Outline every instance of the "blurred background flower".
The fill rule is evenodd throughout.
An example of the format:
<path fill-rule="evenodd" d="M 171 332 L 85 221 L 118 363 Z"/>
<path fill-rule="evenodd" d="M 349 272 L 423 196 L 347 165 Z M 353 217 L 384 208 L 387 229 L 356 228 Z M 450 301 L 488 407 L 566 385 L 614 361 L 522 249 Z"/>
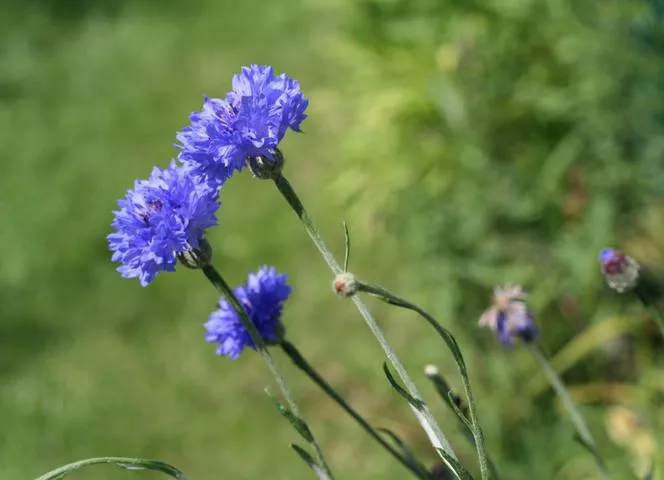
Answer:
<path fill-rule="evenodd" d="M 507 285 L 503 287 L 494 287 L 493 302 L 492 306 L 482 314 L 478 322 L 480 326 L 489 328 L 496 334 L 499 341 L 504 345 L 510 345 L 518 338 L 525 342 L 533 341 L 538 333 L 533 317 L 526 304 L 526 294 L 519 285 Z"/>

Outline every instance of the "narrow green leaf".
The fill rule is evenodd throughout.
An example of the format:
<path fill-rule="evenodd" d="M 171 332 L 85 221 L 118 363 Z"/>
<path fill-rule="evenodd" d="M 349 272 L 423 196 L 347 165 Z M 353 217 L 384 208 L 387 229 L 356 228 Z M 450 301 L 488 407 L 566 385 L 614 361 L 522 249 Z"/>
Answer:
<path fill-rule="evenodd" d="M 320 480 L 330 480 L 324 470 L 318 465 L 310 454 L 300 446 L 296 444 L 289 445 L 312 470 L 316 476 Z"/>
<path fill-rule="evenodd" d="M 467 414 L 462 411 L 460 404 L 461 403 L 459 397 L 457 396 L 450 390 L 447 395 L 449 402 L 450 407 L 456 415 L 460 422 L 471 432 L 473 431 L 473 427 L 471 423 L 467 417 Z"/>
<path fill-rule="evenodd" d="M 351 243 L 350 240 L 350 236 L 348 227 L 347 222 L 343 221 L 343 225 L 345 237 L 345 249 L 343 269 L 344 272 L 347 272 L 349 263 Z"/>
<path fill-rule="evenodd" d="M 655 463 L 653 462 L 649 470 L 643 479 L 644 480 L 654 480 L 655 467 Z"/>
<path fill-rule="evenodd" d="M 462 399 L 452 391 L 448 383 L 434 365 L 428 365 L 425 369 L 425 373 L 428 379 L 433 383 L 436 390 L 445 403 L 455 414 L 459 421 L 459 425 L 464 436 L 472 446 L 476 446 L 471 423 L 470 424 L 468 407 L 464 404 Z M 487 452 L 487 461 L 488 467 L 492 480 L 498 480 L 500 477 L 495 465 Z"/>
<path fill-rule="evenodd" d="M 292 411 L 279 402 L 266 387 L 265 391 L 268 396 L 273 402 L 283 417 L 287 419 L 291 425 L 295 428 L 302 438 L 308 442 L 313 442 L 313 436 L 307 424 L 300 418 L 294 415 Z"/>
<path fill-rule="evenodd" d="M 188 480 L 184 473 L 169 464 L 157 460 L 123 457 L 97 457 L 83 460 L 71 463 L 51 471 L 37 478 L 36 480 L 60 480 L 75 471 L 88 466 L 104 464 L 112 464 L 128 470 L 148 470 L 161 472 L 177 480 Z"/>
<path fill-rule="evenodd" d="M 410 395 L 396 380 L 391 373 L 388 366 L 385 361 L 383 365 L 383 370 L 386 376 L 388 381 L 394 390 L 401 396 L 408 401 L 410 405 L 419 410 L 423 407 L 423 401 L 415 398 Z"/>
<path fill-rule="evenodd" d="M 461 377 L 464 391 L 468 401 L 468 415 L 471 423 L 475 446 L 477 451 L 483 480 L 489 479 L 489 472 L 488 459 L 482 430 L 477 417 L 475 402 L 473 396 L 466 364 L 460 349 L 456 340 L 449 330 L 442 326 L 434 317 L 418 306 L 380 287 L 358 282 L 358 290 L 381 298 L 390 304 L 416 312 L 432 326 L 445 342 L 453 356 Z"/>
<path fill-rule="evenodd" d="M 459 480 L 473 480 L 473 478 L 469 471 L 459 463 L 459 461 L 452 457 L 446 452 L 442 449 L 436 449 L 439 454 L 443 459 L 447 465 L 449 467 Z"/>

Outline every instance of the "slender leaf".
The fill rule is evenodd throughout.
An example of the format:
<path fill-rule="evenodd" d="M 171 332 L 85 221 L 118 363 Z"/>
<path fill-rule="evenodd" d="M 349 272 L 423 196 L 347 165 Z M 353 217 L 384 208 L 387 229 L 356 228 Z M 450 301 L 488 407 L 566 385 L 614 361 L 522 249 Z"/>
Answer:
<path fill-rule="evenodd" d="M 419 410 L 423 407 L 423 401 L 415 398 L 410 395 L 396 380 L 391 373 L 388 366 L 385 361 L 383 365 L 383 370 L 386 376 L 388 381 L 394 390 L 407 401 L 413 407 Z"/>
<path fill-rule="evenodd" d="M 270 391 L 266 387 L 265 391 L 268 396 L 273 402 L 284 418 L 286 418 L 301 436 L 305 440 L 311 443 L 313 440 L 313 436 L 307 424 L 300 418 L 293 414 L 294 413 L 282 404 L 272 395 Z"/>
<path fill-rule="evenodd" d="M 473 428 L 472 424 L 468 419 L 466 414 L 462 410 L 460 406 L 460 398 L 451 391 L 448 392 L 449 406 L 454 412 L 461 423 L 472 433 Z"/>
<path fill-rule="evenodd" d="M 437 449 L 439 454 L 445 461 L 448 466 L 457 477 L 460 480 L 473 480 L 473 478 L 469 471 L 459 463 L 459 461 L 452 457 L 446 452 L 442 449 Z"/>
<path fill-rule="evenodd" d="M 37 478 L 36 480 L 60 480 L 75 471 L 88 466 L 104 464 L 110 464 L 118 466 L 128 470 L 148 470 L 161 472 L 177 480 L 188 480 L 184 473 L 172 466 L 162 461 L 146 459 L 123 457 L 97 457 L 83 460 L 71 463 L 51 471 Z"/>
<path fill-rule="evenodd" d="M 472 426 L 468 417 L 468 407 L 464 405 L 462 399 L 452 391 L 447 382 L 442 376 L 434 365 L 429 365 L 425 370 L 427 378 L 433 383 L 436 390 L 445 403 L 455 414 L 459 421 L 459 426 L 464 436 L 471 445 L 475 446 L 475 439 L 473 435 Z M 498 471 L 490 456 L 487 451 L 487 462 L 489 471 L 492 479 L 497 480 L 500 478 Z"/>
<path fill-rule="evenodd" d="M 300 446 L 296 444 L 291 444 L 290 447 L 297 453 L 312 470 L 316 476 L 320 480 L 330 480 L 330 479 L 323 469 L 318 465 L 310 454 Z"/>
<path fill-rule="evenodd" d="M 416 312 L 430 324 L 442 338 L 453 355 L 456 364 L 462 380 L 463 389 L 468 402 L 468 414 L 472 427 L 472 433 L 474 438 L 474 442 L 478 455 L 482 479 L 487 480 L 490 476 L 488 456 L 486 450 L 483 433 L 477 417 L 476 407 L 470 383 L 470 380 L 465 362 L 461 351 L 456 340 L 449 330 L 444 327 L 430 314 L 418 306 L 404 299 L 397 296 L 385 289 L 358 281 L 358 290 L 375 296 L 383 300 L 392 305 L 396 306 Z"/>
<path fill-rule="evenodd" d="M 343 225 L 345 237 L 345 251 L 343 269 L 344 272 L 347 272 L 349 263 L 351 244 L 349 230 L 347 223 L 344 220 Z"/>

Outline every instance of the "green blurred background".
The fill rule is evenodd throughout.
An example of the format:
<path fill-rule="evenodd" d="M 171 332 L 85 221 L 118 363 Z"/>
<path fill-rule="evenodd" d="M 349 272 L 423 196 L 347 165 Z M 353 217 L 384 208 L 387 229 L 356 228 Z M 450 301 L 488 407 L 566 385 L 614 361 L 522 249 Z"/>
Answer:
<path fill-rule="evenodd" d="M 270 379 L 259 357 L 246 353 L 236 362 L 214 356 L 214 348 L 203 341 L 203 325 L 218 297 L 201 274 L 185 270 L 159 277 L 146 289 L 114 272 L 106 240 L 115 203 L 137 179 L 174 156 L 174 134 L 201 105 L 203 95 L 223 96 L 240 65 L 269 64 L 299 80 L 311 101 L 304 135 L 289 134 L 284 144 L 286 172 L 339 257 L 343 249 L 342 219 L 349 221 L 353 237 L 352 270 L 366 280 L 383 285 L 421 303 L 454 331 L 466 356 L 488 445 L 505 479 L 597 479 L 592 460 L 571 440 L 572 429 L 529 355 L 517 348 L 506 351 L 475 325 L 496 283 L 521 282 L 530 292 L 545 347 L 568 382 L 617 478 L 629 478 L 627 468 L 646 469 L 664 425 L 664 361 L 657 331 L 637 303 L 604 289 L 596 258 L 601 247 L 619 244 L 660 276 L 664 269 L 664 60 L 663 6 L 660 1 L 520 0 L 241 0 L 5 0 L 0 8 L 0 149 L 5 169 L 0 177 L 0 247 L 0 479 L 28 479 L 69 461 L 100 455 L 152 456 L 179 466 L 193 479 L 309 479 L 312 475 L 287 446 L 298 438 L 262 392 Z M 244 174 L 224 188 L 218 226 L 210 234 L 217 266 L 233 285 L 244 281 L 247 272 L 266 262 L 289 274 L 295 291 L 284 315 L 290 337 L 325 376 L 371 421 L 399 432 L 430 465 L 436 458 L 407 408 L 390 389 L 381 373 L 382 353 L 352 306 L 330 293 L 330 274 L 273 186 Z M 306 415 L 339 479 L 401 479 L 406 473 L 371 442 L 277 352 Z M 462 459 L 474 469 L 473 454 L 421 373 L 425 363 L 435 363 L 456 388 L 459 384 L 449 351 L 421 320 L 370 301 L 371 307 L 411 371 Z M 76 479 L 158 478 L 99 466 L 72 476 Z"/>

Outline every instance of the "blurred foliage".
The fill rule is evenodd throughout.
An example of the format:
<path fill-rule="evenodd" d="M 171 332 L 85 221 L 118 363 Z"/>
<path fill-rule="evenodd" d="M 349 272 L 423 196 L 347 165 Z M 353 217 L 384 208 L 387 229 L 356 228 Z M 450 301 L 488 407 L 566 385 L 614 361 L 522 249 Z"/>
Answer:
<path fill-rule="evenodd" d="M 568 360 L 559 362 L 572 384 L 597 386 L 587 403 L 625 403 L 642 410 L 654 430 L 663 428 L 662 384 L 645 381 L 662 364 L 661 343 L 653 325 L 642 320 L 648 316 L 627 298 L 612 299 L 598 273 L 597 254 L 603 246 L 620 244 L 660 276 L 664 267 L 662 231 L 664 171 L 664 27 L 662 2 L 636 0 L 543 2 L 527 0 L 477 0 L 458 2 L 431 0 L 360 0 L 348 18 L 352 35 L 335 43 L 352 77 L 349 89 L 357 100 L 349 141 L 342 148 L 346 167 L 333 183 L 334 192 L 346 203 L 359 230 L 374 242 L 397 234 L 403 252 L 410 252 L 415 262 L 404 283 L 432 301 L 442 318 L 456 319 L 455 332 L 465 332 L 471 357 L 487 345 L 474 331 L 473 319 L 478 317 L 494 283 L 521 282 L 531 293 L 531 303 L 539 317 L 544 342 L 553 352 L 583 332 L 563 353 Z M 522 459 L 533 456 L 532 448 L 513 448 L 518 437 L 501 401 L 515 402 L 507 396 L 491 402 L 482 418 L 488 425 L 490 444 L 501 438 L 514 467 L 507 478 L 551 478 L 561 466 L 538 467 L 527 474 Z M 611 381 L 638 385 L 639 396 L 612 395 Z M 600 342 L 589 334 L 594 323 L 610 321 Z M 549 430 L 554 419 L 529 420 L 529 428 Z M 491 384 L 479 384 L 479 397 L 491 395 Z M 488 368 L 494 357 L 476 360 L 478 369 Z M 556 450 L 574 454 L 575 447 L 556 445 Z M 571 359 L 571 348 L 584 352 Z M 546 400 L 534 404 L 547 409 Z M 603 407 L 593 410 L 603 417 Z"/>
<path fill-rule="evenodd" d="M 454 330 L 467 360 L 489 448 L 506 479 L 596 479 L 593 462 L 571 439 L 571 427 L 525 351 L 501 351 L 490 334 L 474 328 L 494 283 L 520 281 L 529 289 L 546 345 L 588 417 L 612 468 L 630 464 L 643 469 L 664 431 L 662 348 L 639 306 L 626 297 L 615 298 L 602 287 L 596 257 L 601 246 L 619 244 L 661 276 L 664 272 L 664 210 L 660 194 L 663 183 L 664 43 L 661 1 L 517 0 L 411 0 L 157 1 L 7 0 L 0 16 L 0 143 L 4 169 L 0 181 L 1 246 L 4 254 L 0 269 L 0 478 L 31 478 L 54 467 L 87 456 L 122 454 L 160 458 L 181 468 L 193 478 L 306 479 L 311 474 L 287 448 L 294 435 L 263 394 L 267 376 L 259 358 L 247 356 L 234 363 L 215 357 L 202 338 L 202 326 L 217 296 L 194 271 L 165 275 L 145 290 L 114 273 L 105 240 L 115 202 L 135 180 L 172 157 L 174 135 L 205 95 L 223 95 L 240 64 L 268 63 L 300 80 L 311 101 L 305 134 L 286 138 L 287 171 L 333 249 L 343 251 L 342 219 L 349 219 L 353 238 L 352 271 L 423 304 Z M 216 263 L 233 284 L 261 263 L 272 263 L 289 274 L 296 293 L 287 308 L 288 333 L 317 367 L 370 421 L 398 432 L 429 462 L 436 458 L 402 402 L 391 393 L 380 373 L 382 354 L 353 309 L 330 294 L 329 273 L 290 212 L 270 188 L 245 176 L 224 187 L 219 227 L 211 231 Z M 286 375 L 339 478 L 403 479 L 400 471 L 293 368 Z M 451 359 L 436 336 L 421 322 L 372 301 L 371 306 L 414 375 L 426 363 L 436 362 L 455 389 L 459 389 Z M 447 426 L 455 423 L 428 389 L 431 406 L 464 461 L 474 469 L 472 450 Z M 131 476 L 99 467 L 72 478 L 116 478 Z"/>

